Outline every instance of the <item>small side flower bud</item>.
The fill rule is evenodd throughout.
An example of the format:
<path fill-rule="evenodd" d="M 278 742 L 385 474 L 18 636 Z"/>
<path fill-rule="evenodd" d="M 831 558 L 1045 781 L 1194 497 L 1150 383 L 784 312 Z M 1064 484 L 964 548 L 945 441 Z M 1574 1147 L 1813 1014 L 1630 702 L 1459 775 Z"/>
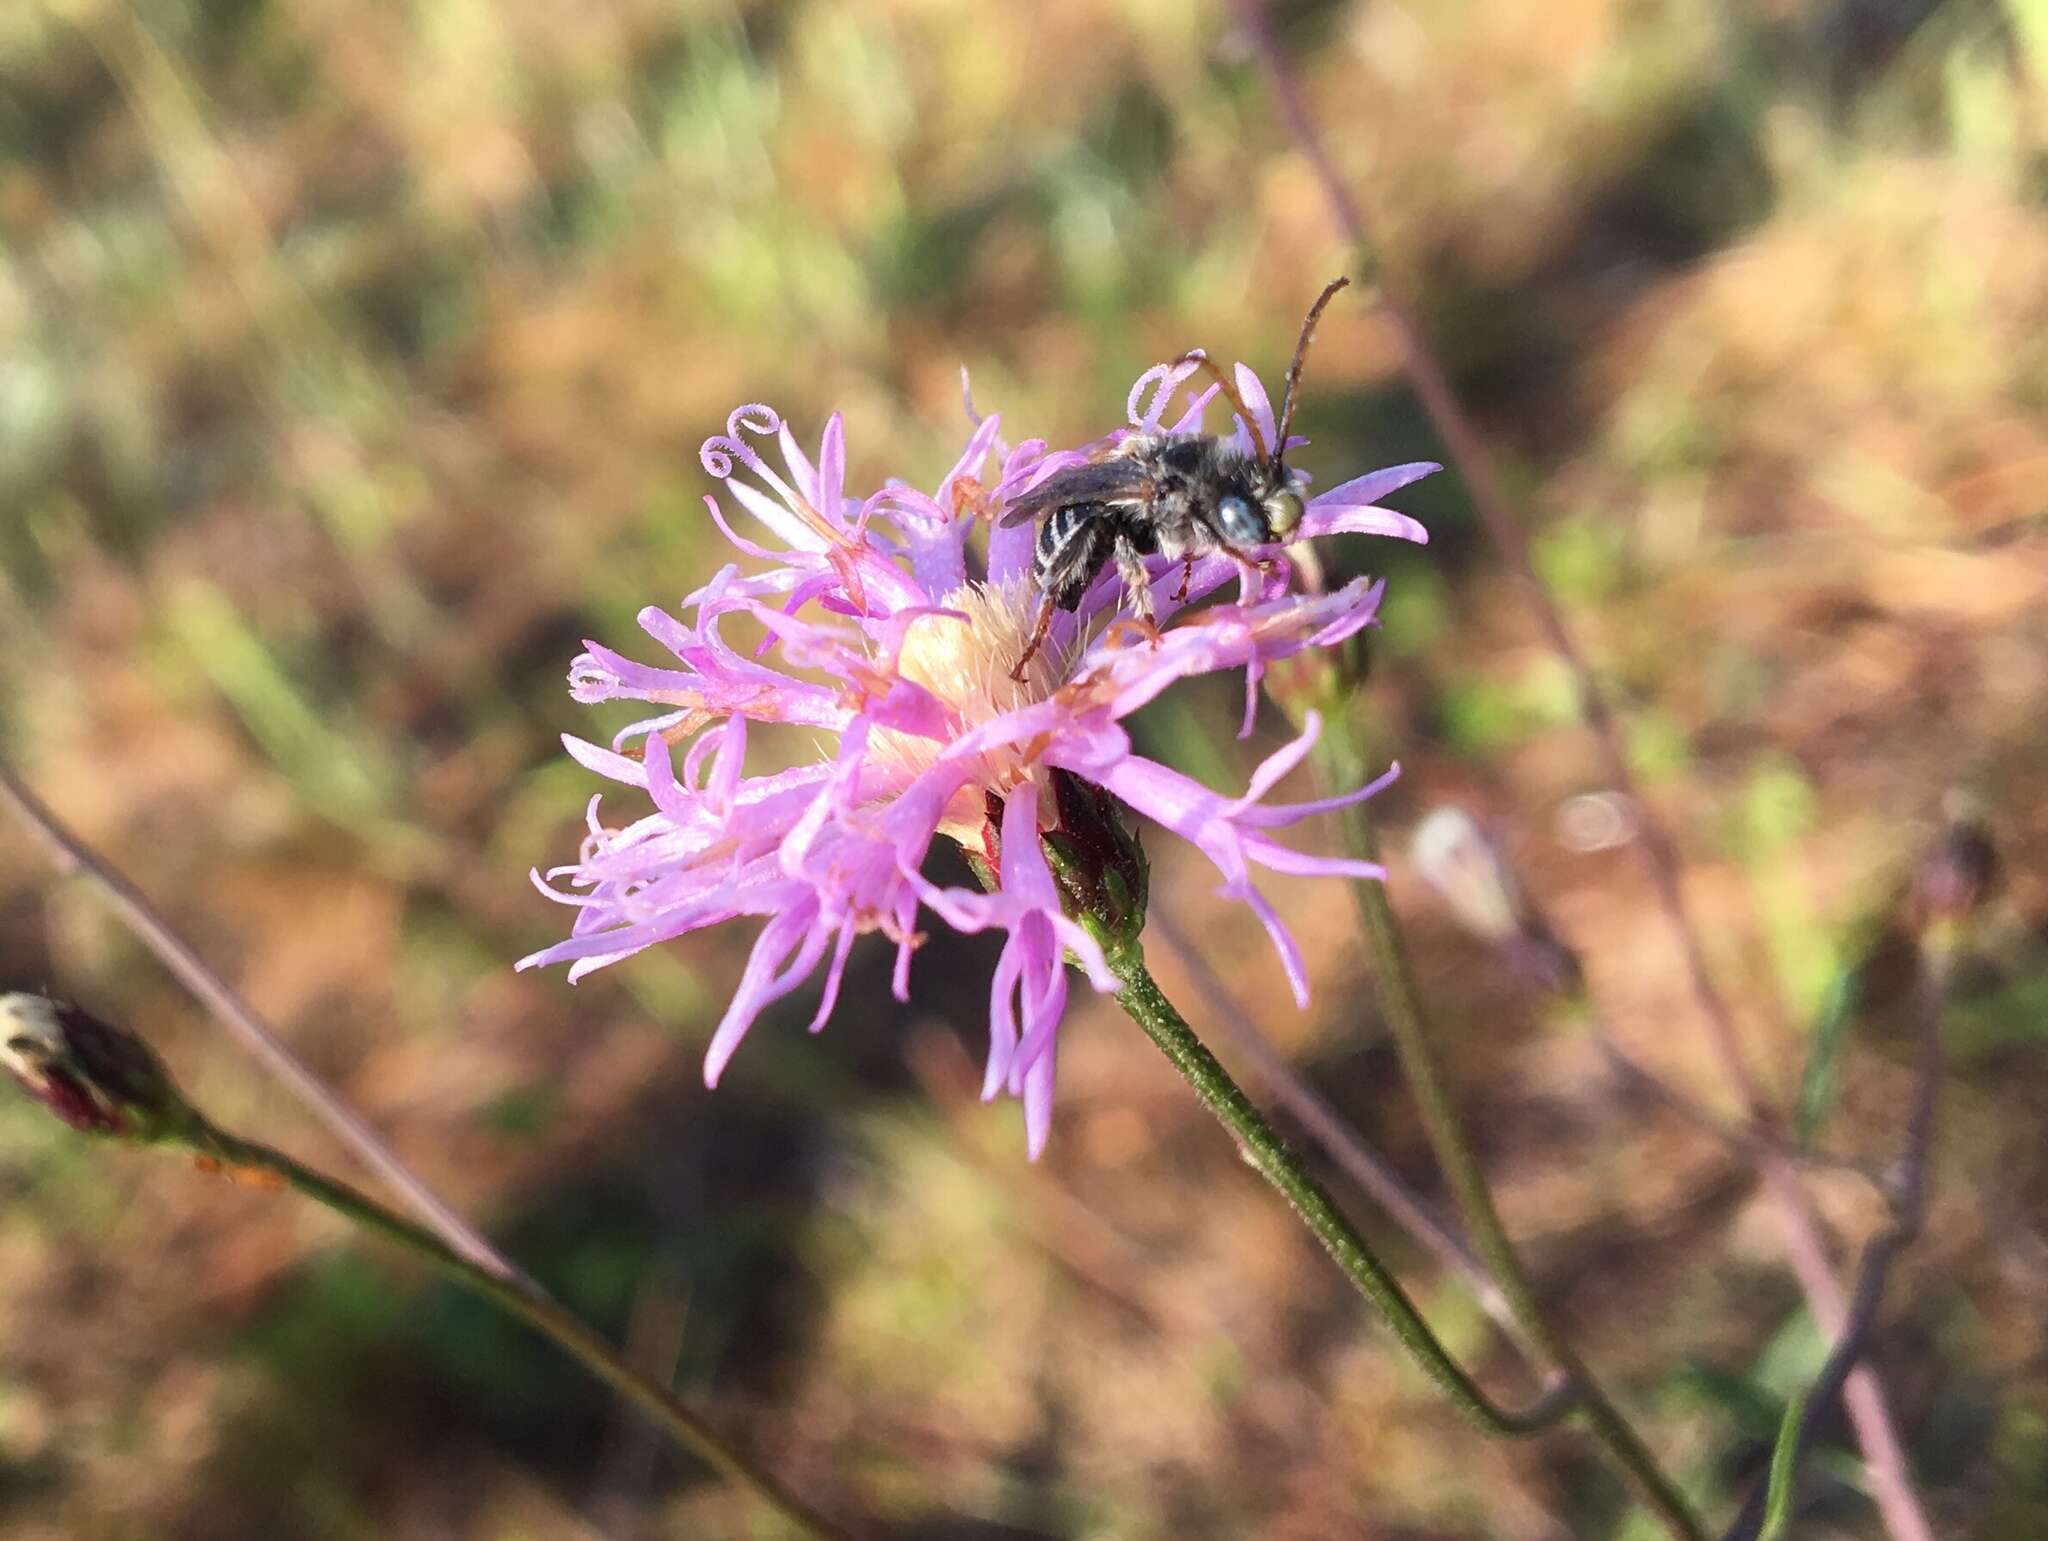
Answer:
<path fill-rule="evenodd" d="M 200 1122 L 153 1051 L 140 1039 L 71 1005 L 28 992 L 0 994 L 0 1062 L 28 1092 L 74 1130 L 137 1143 L 185 1142 Z"/>
<path fill-rule="evenodd" d="M 1555 936 L 1527 896 L 1501 850 L 1468 812 L 1454 806 L 1436 808 L 1416 826 L 1409 852 L 1418 875 L 1436 891 L 1463 927 L 1501 950 L 1515 974 L 1551 990 L 1567 993 L 1577 990 L 1581 979 L 1576 958 Z"/>
<path fill-rule="evenodd" d="M 1954 927 L 1970 919 L 1996 890 L 2000 868 L 1996 849 L 1988 830 L 1974 818 L 1962 817 L 1952 820 L 1923 854 L 1913 876 L 1913 908 L 1916 927 L 1924 933 L 1936 927 Z"/>

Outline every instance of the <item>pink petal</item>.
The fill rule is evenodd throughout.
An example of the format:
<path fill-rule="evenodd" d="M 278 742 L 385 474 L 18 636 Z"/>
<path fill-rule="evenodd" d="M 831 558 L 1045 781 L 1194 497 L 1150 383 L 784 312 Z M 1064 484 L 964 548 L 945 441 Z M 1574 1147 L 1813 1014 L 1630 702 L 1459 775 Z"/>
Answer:
<path fill-rule="evenodd" d="M 1048 1141 L 1052 1123 L 1056 1073 L 1057 1043 L 1050 1041 L 1028 1072 L 1023 1091 L 1029 1159 L 1035 1162 L 1041 1155 Z"/>
<path fill-rule="evenodd" d="M 708 1046 L 704 1067 L 705 1085 L 715 1088 L 728 1062 L 762 1009 L 792 989 L 815 967 L 829 933 L 810 926 L 818 907 L 814 896 L 773 917 L 760 934 L 732 999 Z M 795 963 L 786 969 L 782 967 L 792 952 L 798 953 Z"/>
<path fill-rule="evenodd" d="M 1001 828 L 1000 872 L 1002 891 L 1025 905 L 1057 912 L 1060 907 L 1059 895 L 1040 846 L 1038 824 L 1038 786 L 1026 781 L 1011 790 L 1004 804 Z"/>
<path fill-rule="evenodd" d="M 1221 392 L 1221 386 L 1213 383 L 1192 399 L 1180 418 L 1166 430 L 1170 434 L 1197 434 L 1201 431 L 1207 408 Z"/>
<path fill-rule="evenodd" d="M 847 960 L 854 940 L 858 932 L 853 920 L 849 918 L 841 925 L 819 1006 L 809 1026 L 809 1031 L 814 1034 L 822 1030 L 832 1013 L 837 1001 Z"/>
<path fill-rule="evenodd" d="M 1275 415 L 1264 387 L 1257 374 L 1240 361 L 1235 365 L 1234 374 L 1238 392 L 1251 414 L 1257 428 L 1259 445 L 1263 445 L 1269 455 L 1274 452 L 1277 430 Z M 1247 448 L 1253 448 L 1249 435 L 1244 435 Z"/>
<path fill-rule="evenodd" d="M 819 475 L 785 420 L 776 431 L 785 462 L 791 473 L 796 490 L 815 507 L 821 506 L 819 496 Z"/>
<path fill-rule="evenodd" d="M 990 1101 L 1004 1088 L 1019 1038 L 1014 1011 L 1014 993 L 1025 963 L 1020 952 L 1006 945 L 993 971 L 990 994 L 990 1048 L 981 1096 L 983 1101 Z"/>
<path fill-rule="evenodd" d="M 1318 538 L 1341 533 L 1360 533 L 1404 539 L 1420 544 L 1428 544 L 1427 528 L 1411 517 L 1388 509 L 1372 507 L 1326 509 L 1305 515 L 1297 533 L 1297 538 Z"/>
<path fill-rule="evenodd" d="M 815 510 L 835 524 L 843 524 L 845 465 L 843 414 L 835 412 L 828 417 L 822 437 L 821 449 L 811 501 Z"/>
<path fill-rule="evenodd" d="M 822 553 L 828 548 L 826 538 L 798 515 L 790 506 L 742 480 L 735 478 L 726 483 L 730 495 L 786 543 L 792 551 Z"/>
<path fill-rule="evenodd" d="M 1294 876 L 1339 877 L 1363 880 L 1384 880 L 1385 868 L 1377 863 L 1346 857 L 1324 857 L 1298 851 L 1257 834 L 1245 834 L 1241 841 L 1241 850 L 1246 857 L 1271 870 Z"/>
<path fill-rule="evenodd" d="M 1225 895 L 1243 900 L 1250 906 L 1269 936 L 1279 956 L 1296 1006 L 1304 1010 L 1311 1003 L 1305 964 L 1290 932 L 1260 892 L 1249 881 L 1225 886 Z"/>
<path fill-rule="evenodd" d="M 1399 778 L 1400 768 L 1397 762 L 1379 777 L 1351 792 L 1291 805 L 1245 807 L 1232 815 L 1233 821 L 1243 826 L 1257 828 L 1282 828 L 1313 816 L 1347 807 L 1372 797 Z"/>
<path fill-rule="evenodd" d="M 1023 580 L 1030 571 L 1037 531 L 1035 523 L 1025 522 L 1007 528 L 996 526 L 989 531 L 987 557 L 988 579 L 991 586 L 1000 587 Z"/>
<path fill-rule="evenodd" d="M 645 790 L 647 783 L 647 772 L 643 762 L 613 752 L 565 733 L 560 740 L 570 757 L 586 768 L 619 782 Z"/>
<path fill-rule="evenodd" d="M 774 560 L 779 554 L 741 535 L 733 529 L 725 517 L 722 508 L 712 496 L 705 494 L 704 501 L 715 524 L 730 543 L 744 554 L 759 559 Z"/>

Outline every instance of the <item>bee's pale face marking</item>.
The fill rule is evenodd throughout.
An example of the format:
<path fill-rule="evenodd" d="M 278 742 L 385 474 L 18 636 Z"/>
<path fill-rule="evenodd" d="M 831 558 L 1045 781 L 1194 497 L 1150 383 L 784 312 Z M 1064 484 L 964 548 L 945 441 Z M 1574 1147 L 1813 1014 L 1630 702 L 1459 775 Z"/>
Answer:
<path fill-rule="evenodd" d="M 1292 533 L 1300 523 L 1304 512 L 1304 502 L 1298 491 L 1290 486 L 1268 497 L 1263 504 L 1268 524 L 1274 536 L 1283 539 Z"/>

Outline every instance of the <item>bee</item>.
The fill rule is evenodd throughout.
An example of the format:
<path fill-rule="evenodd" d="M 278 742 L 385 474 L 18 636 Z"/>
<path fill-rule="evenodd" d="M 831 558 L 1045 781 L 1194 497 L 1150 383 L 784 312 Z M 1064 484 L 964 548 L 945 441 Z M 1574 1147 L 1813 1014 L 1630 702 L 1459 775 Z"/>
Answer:
<path fill-rule="evenodd" d="M 1274 443 L 1269 446 L 1233 383 L 1209 357 L 1194 351 L 1178 362 L 1199 364 L 1210 373 L 1252 438 L 1250 455 L 1233 440 L 1206 434 L 1136 433 L 1123 437 L 1105 457 L 1055 474 L 1008 504 L 1000 521 L 1005 528 L 1045 515 L 1034 547 L 1033 578 L 1042 598 L 1033 633 L 1011 676 L 1019 681 L 1049 632 L 1054 611 L 1075 611 L 1095 577 L 1113 561 L 1125 581 L 1139 624 L 1150 628 L 1154 613 L 1145 558 L 1155 555 L 1183 563 L 1183 582 L 1175 600 L 1185 600 L 1195 561 L 1220 550 L 1248 569 L 1265 570 L 1250 553 L 1284 540 L 1299 525 L 1304 509 L 1301 479 L 1283 461 L 1303 362 L 1322 311 L 1349 280 L 1340 276 L 1325 287 L 1305 317 L 1288 372 Z"/>

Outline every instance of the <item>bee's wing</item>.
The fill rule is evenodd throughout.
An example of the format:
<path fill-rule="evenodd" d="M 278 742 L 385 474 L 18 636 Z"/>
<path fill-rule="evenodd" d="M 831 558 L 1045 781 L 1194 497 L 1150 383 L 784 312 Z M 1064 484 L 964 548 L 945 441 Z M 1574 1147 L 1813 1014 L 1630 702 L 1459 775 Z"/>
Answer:
<path fill-rule="evenodd" d="M 1007 528 L 1034 518 L 1047 509 L 1080 503 L 1138 501 L 1152 495 L 1154 480 L 1139 462 L 1127 456 L 1116 456 L 1059 472 L 1007 504 L 1000 526 Z"/>

